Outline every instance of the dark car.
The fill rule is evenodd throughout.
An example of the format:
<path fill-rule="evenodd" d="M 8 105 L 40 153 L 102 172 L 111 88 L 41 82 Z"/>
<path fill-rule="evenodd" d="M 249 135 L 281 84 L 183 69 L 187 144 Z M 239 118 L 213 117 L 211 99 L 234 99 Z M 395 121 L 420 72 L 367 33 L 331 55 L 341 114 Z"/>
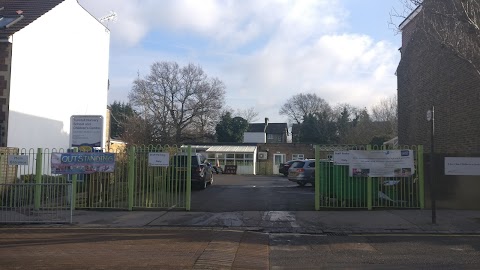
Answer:
<path fill-rule="evenodd" d="M 191 177 L 192 187 L 197 187 L 201 189 L 205 189 L 209 185 L 213 184 L 213 169 L 210 163 L 206 162 L 206 158 L 200 154 L 196 153 L 192 154 L 191 167 Z M 178 154 L 173 156 L 171 164 L 173 168 L 174 173 L 182 180 L 186 180 L 187 162 L 187 154 Z"/>
<path fill-rule="evenodd" d="M 296 161 L 299 161 L 297 160 L 290 160 L 285 163 L 281 163 L 279 167 L 279 173 L 285 175 L 283 176 L 288 176 L 288 170 L 292 164 Z"/>
<path fill-rule="evenodd" d="M 294 182 L 295 182 L 300 186 L 304 186 L 308 183 L 314 186 L 315 182 L 315 160 L 300 160 L 302 161 L 297 161 L 293 162 L 288 171 L 288 180 Z"/>

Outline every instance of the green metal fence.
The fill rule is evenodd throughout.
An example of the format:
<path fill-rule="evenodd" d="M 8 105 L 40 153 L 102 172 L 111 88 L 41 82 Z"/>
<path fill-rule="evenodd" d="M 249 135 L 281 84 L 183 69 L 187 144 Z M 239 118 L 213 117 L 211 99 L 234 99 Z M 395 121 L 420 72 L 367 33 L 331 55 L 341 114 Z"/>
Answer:
<path fill-rule="evenodd" d="M 13 183 L 11 184 L 0 184 L 0 223 L 72 223 L 72 193 L 71 184 L 65 183 L 61 184 L 51 183 L 40 184 L 32 183 Z"/>
<path fill-rule="evenodd" d="M 184 208 L 190 211 L 191 179 L 191 147 L 188 147 L 187 163 L 187 167 L 182 169 L 171 167 L 153 167 L 148 165 L 148 153 L 165 152 L 172 156 L 180 153 L 181 149 L 179 147 L 161 146 L 144 146 L 142 147 L 137 147 L 129 154 L 129 158 L 134 157 L 134 169 L 133 192 L 133 207 L 140 208 Z"/>
<path fill-rule="evenodd" d="M 394 150 L 413 150 L 415 171 L 413 175 L 406 177 L 353 177 L 349 176 L 349 167 L 344 165 L 336 165 L 331 161 L 334 151 L 363 150 L 387 150 L 387 148 L 364 146 L 323 146 L 317 145 L 315 152 L 316 165 L 315 186 L 315 209 L 319 210 L 322 208 L 365 208 L 370 210 L 374 208 L 424 208 L 424 185 L 423 162 L 423 146 L 403 147 L 398 148 Z"/>
<path fill-rule="evenodd" d="M 32 183 L 36 184 L 31 195 L 37 204 L 42 195 L 42 184 L 71 184 L 72 209 L 112 209 L 131 210 L 135 208 L 154 208 L 167 209 L 176 208 L 190 210 L 191 206 L 191 146 L 184 150 L 188 152 L 187 167 L 183 171 L 170 167 L 161 167 L 151 166 L 148 162 L 149 153 L 162 152 L 169 153 L 170 157 L 182 151 L 179 147 L 171 146 L 132 146 L 127 149 L 115 151 L 115 169 L 113 173 L 101 172 L 86 174 L 60 175 L 51 173 L 51 161 L 52 153 L 66 153 L 68 149 L 19 149 L 13 154 L 28 155 L 28 165 L 9 165 L 4 162 L 0 162 L 1 166 L 2 179 L 10 179 L 3 184 L 18 185 Z M 0 159 L 6 159 L 2 155 Z"/>

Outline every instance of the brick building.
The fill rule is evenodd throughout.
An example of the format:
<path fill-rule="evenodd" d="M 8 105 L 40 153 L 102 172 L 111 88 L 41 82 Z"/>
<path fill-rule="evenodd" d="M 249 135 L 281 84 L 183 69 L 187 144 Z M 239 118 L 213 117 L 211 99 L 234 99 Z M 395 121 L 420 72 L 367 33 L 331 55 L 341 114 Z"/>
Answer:
<path fill-rule="evenodd" d="M 427 38 L 424 32 L 415 25 L 423 14 L 417 10 L 401 25 L 402 35 L 401 59 L 397 70 L 398 86 L 398 137 L 400 145 L 424 145 L 426 153 L 430 151 L 430 124 L 425 117 L 427 112 L 434 104 L 435 110 L 435 152 L 447 154 L 480 154 L 480 77 L 468 62 L 456 56 L 451 50 L 432 40 Z"/>
<path fill-rule="evenodd" d="M 420 5 L 400 26 L 402 36 L 401 59 L 397 70 L 398 90 L 398 140 L 400 145 L 424 145 L 425 153 L 425 176 L 427 180 L 426 193 L 427 208 L 431 200 L 431 187 L 434 186 L 436 191 L 435 199 L 439 208 L 462 209 L 480 209 L 480 199 L 478 195 L 480 176 L 445 175 L 445 157 L 480 157 L 480 76 L 470 63 L 459 57 L 451 50 L 427 35 L 420 25 L 425 15 Z M 433 177 L 429 175 L 431 163 L 430 158 L 431 146 L 431 122 L 427 122 L 427 112 L 433 105 L 435 110 L 434 155 Z"/>

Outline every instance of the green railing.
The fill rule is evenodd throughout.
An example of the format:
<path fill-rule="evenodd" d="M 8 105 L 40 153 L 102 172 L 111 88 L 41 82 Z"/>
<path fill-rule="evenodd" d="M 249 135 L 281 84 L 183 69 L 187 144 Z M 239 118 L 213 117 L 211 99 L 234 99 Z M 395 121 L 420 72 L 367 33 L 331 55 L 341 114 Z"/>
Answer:
<path fill-rule="evenodd" d="M 133 150 L 135 159 L 132 167 L 134 171 L 133 196 L 133 207 L 140 208 L 183 208 L 190 210 L 191 174 L 191 147 L 188 147 L 187 164 L 186 170 L 181 170 L 172 166 L 166 167 L 154 167 L 148 166 L 148 157 L 149 153 L 162 152 L 167 152 L 172 156 L 179 153 L 182 149 L 175 147 L 163 146 L 146 146 L 142 147 L 138 147 Z"/>
<path fill-rule="evenodd" d="M 167 146 L 133 146 L 124 150 L 115 151 L 115 169 L 113 173 L 100 172 L 89 174 L 60 175 L 51 173 L 51 159 L 52 153 L 65 153 L 67 149 L 42 149 L 32 150 L 20 149 L 16 154 L 27 155 L 29 160 L 28 165 L 22 165 L 8 166 L 4 161 L 1 170 L 3 179 L 13 179 L 12 183 L 22 184 L 27 183 L 36 183 L 35 189 L 32 194 L 35 207 L 38 208 L 43 194 L 39 184 L 54 183 L 72 183 L 72 209 L 112 209 L 131 210 L 135 208 L 153 208 L 166 209 L 177 208 L 191 210 L 191 156 L 187 161 L 188 165 L 186 171 L 180 171 L 171 167 L 161 167 L 149 166 L 148 157 L 150 152 L 168 152 L 170 156 L 180 153 L 180 148 Z M 191 146 L 186 149 L 191 155 Z M 10 169 L 15 166 L 15 170 Z"/>
<path fill-rule="evenodd" d="M 315 209 L 319 210 L 322 208 L 364 208 L 370 210 L 374 208 L 424 208 L 424 185 L 423 162 L 423 146 L 405 147 L 398 149 L 409 150 L 413 150 L 414 154 L 415 168 L 415 172 L 412 176 L 406 177 L 355 177 L 349 176 L 348 166 L 344 165 L 335 165 L 332 161 L 323 158 L 326 156 L 332 157 L 333 151 L 348 150 L 382 150 L 382 148 L 373 148 L 369 146 L 316 146 L 315 154 L 316 162 L 315 179 Z"/>

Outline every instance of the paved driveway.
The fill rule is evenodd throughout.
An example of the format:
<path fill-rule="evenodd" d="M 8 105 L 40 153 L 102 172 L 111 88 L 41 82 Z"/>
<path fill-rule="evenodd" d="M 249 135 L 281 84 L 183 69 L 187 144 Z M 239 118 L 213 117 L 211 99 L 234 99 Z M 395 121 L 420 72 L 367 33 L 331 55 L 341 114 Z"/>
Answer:
<path fill-rule="evenodd" d="M 284 176 L 265 176 L 243 175 L 220 175 L 214 175 L 214 183 L 205 190 L 194 190 L 192 193 L 192 211 L 213 212 L 254 211 L 310 211 L 314 210 L 314 188 L 310 186 L 300 187 L 295 183 L 291 182 Z"/>

